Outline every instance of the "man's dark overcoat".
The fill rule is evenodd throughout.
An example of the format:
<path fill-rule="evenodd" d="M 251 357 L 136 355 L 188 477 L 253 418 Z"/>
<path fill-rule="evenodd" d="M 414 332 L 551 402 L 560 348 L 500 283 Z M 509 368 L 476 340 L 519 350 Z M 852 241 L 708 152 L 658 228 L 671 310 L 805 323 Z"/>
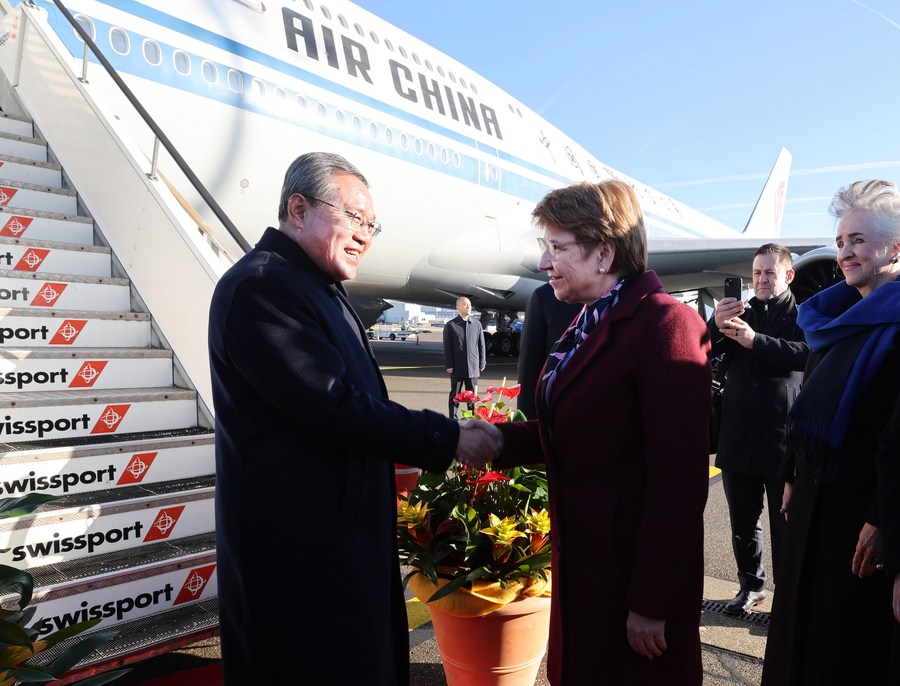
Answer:
<path fill-rule="evenodd" d="M 468 322 L 458 315 L 444 325 L 443 334 L 443 343 L 445 368 L 453 368 L 451 378 L 462 378 L 477 379 L 486 364 L 486 353 L 483 329 L 479 320 L 469 315 Z"/>
<path fill-rule="evenodd" d="M 716 464 L 719 468 L 770 479 L 776 479 L 785 451 L 785 437 L 788 412 L 799 391 L 809 351 L 803 332 L 796 323 L 798 307 L 792 293 L 788 289 L 781 297 L 767 301 L 751 298 L 741 318 L 757 333 L 752 348 L 748 349 L 722 335 L 712 318 L 708 323 L 713 344 L 713 357 L 724 354 L 723 364 L 727 367 L 727 380 L 722 401 L 722 415 Z"/>
<path fill-rule="evenodd" d="M 541 403 L 536 421 L 499 424 L 506 440 L 498 467 L 546 460 L 550 487 L 553 586 L 548 676 L 555 686 L 605 683 L 635 686 L 700 686 L 702 679 L 699 626 L 703 579 L 703 514 L 708 488 L 708 429 L 710 410 L 709 336 L 705 324 L 694 311 L 667 295 L 653 271 L 639 276 L 574 354 L 553 385 L 549 411 Z M 665 621 L 668 650 L 652 661 L 635 654 L 626 640 L 626 621 L 629 610 Z"/>
<path fill-rule="evenodd" d="M 320 271 L 299 246 L 283 233 L 269 228 L 257 246 L 224 275 L 216 288 L 210 312 L 209 341 L 216 424 L 216 485 L 217 565 L 225 683 L 229 685 L 305 683 L 384 686 L 408 683 L 408 634 L 396 545 L 396 509 L 393 460 L 401 454 L 405 463 L 440 472 L 449 466 L 458 438 L 458 425 L 431 411 L 411 411 L 388 400 L 384 384 L 360 323 L 348 308 L 343 288 Z"/>

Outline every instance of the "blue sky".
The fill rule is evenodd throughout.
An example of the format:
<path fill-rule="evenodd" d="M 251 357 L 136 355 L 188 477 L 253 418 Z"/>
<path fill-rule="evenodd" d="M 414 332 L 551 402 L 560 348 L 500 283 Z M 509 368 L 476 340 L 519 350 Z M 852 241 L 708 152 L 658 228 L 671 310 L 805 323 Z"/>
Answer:
<path fill-rule="evenodd" d="M 355 0 L 357 4 L 460 61 L 528 105 L 607 164 L 735 228 L 743 228 L 782 145 L 794 154 L 783 228 L 783 235 L 833 236 L 833 222 L 826 209 L 836 189 L 860 178 L 884 178 L 900 184 L 900 3 L 894 0 L 756 0 L 749 2 L 713 0 L 627 0 L 557 0 L 551 3 L 532 0 Z"/>

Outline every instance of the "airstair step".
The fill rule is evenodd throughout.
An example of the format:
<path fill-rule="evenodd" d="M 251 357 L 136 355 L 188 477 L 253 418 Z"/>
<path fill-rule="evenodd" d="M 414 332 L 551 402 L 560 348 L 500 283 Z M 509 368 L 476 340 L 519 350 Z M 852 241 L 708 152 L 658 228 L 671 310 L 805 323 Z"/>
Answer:
<path fill-rule="evenodd" d="M 30 120 L 0 111 L 0 132 L 17 136 L 32 138 L 34 134 L 33 124 Z"/>
<path fill-rule="evenodd" d="M 74 508 L 40 512 L 0 522 L 0 562 L 21 569 L 29 569 L 76 559 L 87 559 L 96 554 L 140 549 L 146 545 L 214 531 L 214 487 L 189 490 L 162 496 L 154 495 L 146 497 L 97 503 Z"/>
<path fill-rule="evenodd" d="M 0 154 L 9 155 L 42 162 L 47 162 L 48 158 L 46 142 L 36 138 L 29 136 L 0 132 Z"/>
<path fill-rule="evenodd" d="M 109 248 L 49 241 L 27 240 L 0 236 L 0 269 L 38 273 L 67 274 L 81 276 L 111 277 L 111 258 Z"/>
<path fill-rule="evenodd" d="M 93 220 L 89 217 L 4 207 L 0 206 L 0 236 L 23 238 L 90 245 L 94 244 Z"/>
<path fill-rule="evenodd" d="M 129 283 L 127 279 L 109 278 L 44 273 L 36 274 L 19 271 L 0 271 L 0 306 L 23 308 L 66 310 L 124 311 L 130 309 L 131 304 Z"/>
<path fill-rule="evenodd" d="M 67 189 L 13 181 L 4 181 L 0 186 L 0 205 L 11 208 L 22 209 L 68 215 L 77 215 L 77 196 L 74 191 Z"/>
<path fill-rule="evenodd" d="M 172 356 L 171 351 L 159 349 L 121 349 L 117 350 L 95 349 L 67 351 L 39 349 L 33 350 L 0 350 L 0 394 L 22 391 L 61 391 L 65 390 L 143 388 L 170 386 L 174 384 Z"/>
<path fill-rule="evenodd" d="M 58 188 L 62 186 L 62 174 L 61 167 L 57 164 L 49 162 L 43 162 L 7 155 L 0 155 L 0 184 L 10 181 L 29 183 Z"/>
<path fill-rule="evenodd" d="M 197 425 L 198 419 L 195 391 L 169 387 L 163 388 L 108 390 L 97 392 L 73 392 L 69 391 L 49 392 L 10 393 L 0 396 L 0 441 L 7 443 L 30 442 L 37 440 L 80 437 L 182 428 Z"/>
<path fill-rule="evenodd" d="M 141 487 L 147 495 L 149 486 L 156 484 L 176 482 L 212 475 L 215 469 L 214 440 L 212 433 L 193 437 L 178 436 L 164 437 L 150 441 L 131 441 L 74 447 L 27 450 L 0 453 L 0 497 L 19 497 L 33 493 L 42 493 L 59 496 L 89 495 L 94 498 L 98 491 L 111 491 Z"/>
<path fill-rule="evenodd" d="M 143 313 L 126 311 L 116 312 L 42 310 L 38 308 L 30 309 L 0 308 L 0 348 L 38 347 L 51 349 L 94 348 L 137 348 L 149 346 L 151 341 L 150 315 Z"/>

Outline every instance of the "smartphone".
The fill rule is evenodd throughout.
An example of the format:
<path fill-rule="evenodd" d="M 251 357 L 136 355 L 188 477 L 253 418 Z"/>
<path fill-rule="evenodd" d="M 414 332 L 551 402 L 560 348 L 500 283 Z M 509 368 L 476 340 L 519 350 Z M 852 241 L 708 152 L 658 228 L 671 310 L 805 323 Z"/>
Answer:
<path fill-rule="evenodd" d="M 742 300 L 743 288 L 742 278 L 738 277 L 726 277 L 724 281 L 724 297 L 732 297 L 738 300 Z"/>

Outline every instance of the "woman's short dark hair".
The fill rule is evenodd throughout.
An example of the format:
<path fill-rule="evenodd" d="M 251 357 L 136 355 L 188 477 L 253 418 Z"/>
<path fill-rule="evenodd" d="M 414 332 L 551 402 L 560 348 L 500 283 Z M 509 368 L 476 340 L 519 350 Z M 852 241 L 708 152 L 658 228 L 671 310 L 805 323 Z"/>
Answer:
<path fill-rule="evenodd" d="M 583 242 L 582 249 L 585 255 L 602 242 L 610 242 L 615 248 L 615 256 L 609 271 L 637 275 L 646 271 L 648 255 L 647 241 L 642 212 L 635 192 L 628 184 L 617 180 L 608 180 L 596 184 L 584 182 L 551 191 L 537 204 L 532 213 L 533 220 L 540 226 L 550 226 L 572 232 L 578 240 Z"/>

